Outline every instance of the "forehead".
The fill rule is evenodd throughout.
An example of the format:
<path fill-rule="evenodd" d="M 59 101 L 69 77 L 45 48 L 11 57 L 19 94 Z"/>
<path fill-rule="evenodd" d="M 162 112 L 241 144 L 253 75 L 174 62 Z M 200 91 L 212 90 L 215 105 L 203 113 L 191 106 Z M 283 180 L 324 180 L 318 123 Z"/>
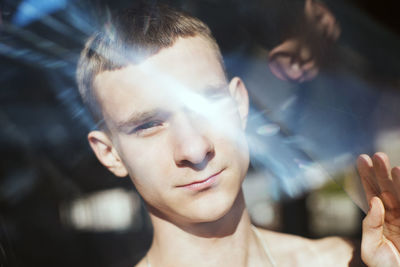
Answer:
<path fill-rule="evenodd" d="M 95 77 L 94 86 L 98 100 L 105 115 L 111 119 L 120 118 L 129 113 L 137 110 L 143 112 L 147 109 L 153 109 L 177 99 L 181 96 L 191 92 L 200 92 L 205 89 L 211 87 L 216 87 L 226 83 L 224 71 L 217 55 L 217 52 L 210 42 L 201 37 L 180 38 L 172 46 L 164 49 L 137 65 L 129 65 L 121 69 L 102 72 Z"/>

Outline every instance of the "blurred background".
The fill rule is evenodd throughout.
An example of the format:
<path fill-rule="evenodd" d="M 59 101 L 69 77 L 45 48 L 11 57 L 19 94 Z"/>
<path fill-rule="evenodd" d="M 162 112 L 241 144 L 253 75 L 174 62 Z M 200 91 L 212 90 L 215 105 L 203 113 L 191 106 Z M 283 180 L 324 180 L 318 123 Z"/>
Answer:
<path fill-rule="evenodd" d="M 383 151 L 389 154 L 393 164 L 400 164 L 400 74 L 400 23 L 394 0 L 338 0 L 332 1 L 290 0 L 202 0 L 164 0 L 169 4 L 194 14 L 209 25 L 221 47 L 229 76 L 241 76 L 244 80 L 251 96 L 251 112 L 247 131 L 251 154 L 251 166 L 243 187 L 253 222 L 258 226 L 314 238 L 337 234 L 359 240 L 365 200 L 355 168 L 357 154 Z M 94 126 L 78 95 L 74 77 L 77 60 L 86 39 L 114 10 L 136 4 L 131 0 L 1 0 L 0 8 L 0 266 L 133 266 L 145 253 L 151 242 L 152 231 L 143 202 L 128 178 L 122 179 L 114 177 L 97 162 L 87 143 L 86 135 Z"/>

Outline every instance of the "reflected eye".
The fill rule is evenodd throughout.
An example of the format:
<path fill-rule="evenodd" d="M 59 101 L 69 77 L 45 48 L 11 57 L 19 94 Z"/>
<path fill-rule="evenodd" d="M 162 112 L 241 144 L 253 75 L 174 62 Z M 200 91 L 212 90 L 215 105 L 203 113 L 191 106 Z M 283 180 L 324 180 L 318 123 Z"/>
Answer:
<path fill-rule="evenodd" d="M 162 125 L 164 122 L 160 120 L 156 120 L 152 121 L 146 122 L 134 128 L 131 133 L 139 134 L 142 133 L 149 131 L 153 130 L 152 129 Z"/>

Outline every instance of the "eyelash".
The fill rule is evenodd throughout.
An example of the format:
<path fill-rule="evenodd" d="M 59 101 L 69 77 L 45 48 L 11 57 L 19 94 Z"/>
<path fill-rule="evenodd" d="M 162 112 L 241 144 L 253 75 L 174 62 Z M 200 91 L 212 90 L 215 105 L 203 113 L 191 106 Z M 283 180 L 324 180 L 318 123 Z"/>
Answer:
<path fill-rule="evenodd" d="M 148 130 L 155 127 L 160 126 L 163 124 L 163 121 L 157 120 L 153 121 L 150 121 L 142 124 L 136 127 L 132 130 L 132 133 L 140 133 L 140 132 Z"/>

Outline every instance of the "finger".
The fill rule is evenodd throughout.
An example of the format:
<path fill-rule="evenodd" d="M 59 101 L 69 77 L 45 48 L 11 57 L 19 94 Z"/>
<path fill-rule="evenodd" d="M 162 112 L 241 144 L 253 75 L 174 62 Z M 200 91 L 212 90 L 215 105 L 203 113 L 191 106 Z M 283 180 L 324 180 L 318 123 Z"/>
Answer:
<path fill-rule="evenodd" d="M 361 247 L 361 259 L 369 266 L 400 266 L 400 258 L 399 251 L 391 241 L 385 238 L 383 234 L 385 210 L 382 201 L 377 197 L 373 197 L 370 202 L 370 209 L 367 215 L 363 221 L 363 227 Z"/>
<path fill-rule="evenodd" d="M 389 160 L 386 154 L 381 152 L 377 152 L 379 153 L 375 153 L 372 159 L 374 167 L 375 176 L 378 182 L 385 206 L 392 208 L 395 203 L 393 203 L 394 197 L 396 194 L 393 181 L 391 177 L 390 171 L 391 169 L 390 165 Z"/>
<path fill-rule="evenodd" d="M 367 215 L 364 219 L 362 228 L 362 241 L 361 245 L 363 254 L 363 258 L 367 257 L 373 253 L 382 244 L 383 240 L 383 232 L 384 216 L 385 212 L 383 204 L 381 200 L 377 197 L 373 197 L 370 202 L 370 209 Z"/>
<path fill-rule="evenodd" d="M 379 187 L 375 178 L 375 175 L 373 169 L 373 164 L 371 158 L 367 155 L 363 154 L 358 157 L 357 164 L 357 168 L 360 175 L 364 190 L 366 194 L 367 202 L 370 202 L 371 198 L 375 196 L 379 195 L 380 191 L 379 192 Z"/>
<path fill-rule="evenodd" d="M 394 186 L 396 193 L 396 197 L 399 202 L 400 198 L 400 167 L 394 167 L 391 172 L 392 178 L 394 185 Z"/>
<path fill-rule="evenodd" d="M 400 214 L 400 203 L 399 199 L 400 187 L 400 167 L 396 167 L 392 169 L 391 173 L 393 185 L 393 189 L 392 189 L 394 193 L 387 192 L 383 192 L 380 197 L 383 201 L 384 205 L 385 205 L 386 213 L 385 219 L 390 222 L 399 222 Z"/>

